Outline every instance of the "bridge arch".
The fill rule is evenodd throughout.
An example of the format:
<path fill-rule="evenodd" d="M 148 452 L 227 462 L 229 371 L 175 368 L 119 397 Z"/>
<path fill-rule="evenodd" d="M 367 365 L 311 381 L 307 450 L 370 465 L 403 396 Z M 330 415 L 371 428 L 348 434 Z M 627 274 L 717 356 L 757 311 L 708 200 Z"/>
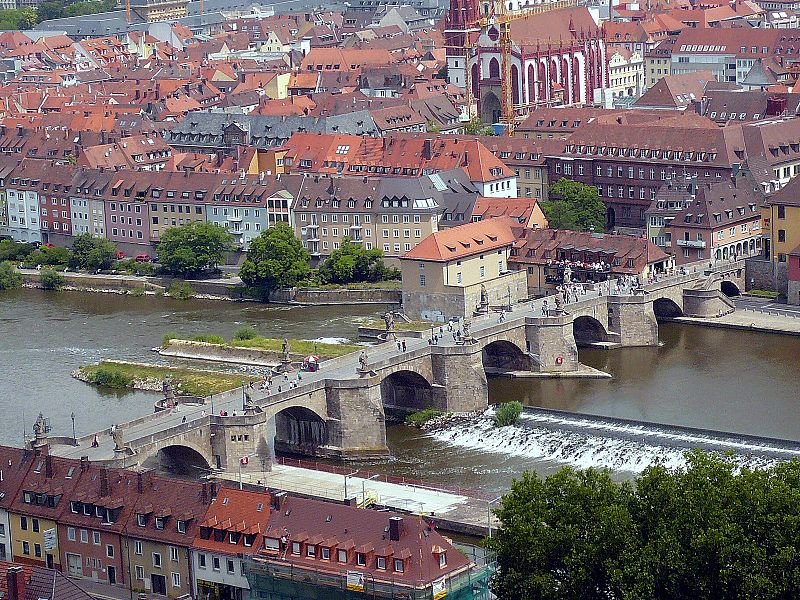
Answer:
<path fill-rule="evenodd" d="M 199 449 L 185 443 L 177 443 L 165 446 L 158 451 L 155 458 L 158 462 L 159 468 L 174 474 L 198 478 L 208 473 L 211 468 L 211 463 L 205 453 Z"/>
<path fill-rule="evenodd" d="M 275 416 L 275 433 L 274 446 L 276 451 L 280 452 L 315 456 L 322 454 L 322 450 L 328 443 L 328 436 L 327 425 L 324 419 L 314 411 L 304 406 L 292 406 L 279 411 Z"/>
<path fill-rule="evenodd" d="M 735 282 L 728 280 L 722 280 L 720 284 L 720 288 L 723 294 L 729 297 L 739 296 L 741 293 L 739 288 Z"/>
<path fill-rule="evenodd" d="M 669 319 L 679 317 L 684 315 L 682 307 L 672 299 L 668 298 L 658 298 L 653 301 L 653 310 L 657 319 Z"/>
<path fill-rule="evenodd" d="M 529 358 L 525 352 L 516 344 L 508 340 L 496 340 L 485 345 L 482 350 L 482 361 L 485 371 L 492 371 L 525 370 L 530 370 L 530 363 Z"/>
<path fill-rule="evenodd" d="M 592 343 L 608 341 L 608 333 L 604 325 L 598 320 L 590 316 L 584 315 L 576 317 L 573 321 L 573 335 L 577 345 L 587 345 Z"/>
<path fill-rule="evenodd" d="M 429 381 L 422 375 L 414 371 L 408 370 L 400 370 L 387 375 L 381 382 L 380 387 L 381 397 L 387 420 L 400 420 L 408 414 L 434 406 L 433 388 Z"/>

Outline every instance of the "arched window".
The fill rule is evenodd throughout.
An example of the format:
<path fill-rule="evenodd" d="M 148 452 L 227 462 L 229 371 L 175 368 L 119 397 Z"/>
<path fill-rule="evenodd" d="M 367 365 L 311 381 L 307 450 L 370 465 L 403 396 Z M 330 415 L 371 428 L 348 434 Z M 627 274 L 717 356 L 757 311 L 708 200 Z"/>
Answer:
<path fill-rule="evenodd" d="M 500 78 L 500 66 L 498 61 L 496 58 L 492 58 L 489 63 L 489 78 Z"/>

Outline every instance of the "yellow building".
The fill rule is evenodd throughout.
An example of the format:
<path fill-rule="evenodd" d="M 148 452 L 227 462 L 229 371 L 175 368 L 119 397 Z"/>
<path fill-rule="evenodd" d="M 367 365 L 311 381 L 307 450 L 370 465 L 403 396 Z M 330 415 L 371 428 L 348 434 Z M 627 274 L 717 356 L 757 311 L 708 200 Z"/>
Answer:
<path fill-rule="evenodd" d="M 782 188 L 767 199 L 762 209 L 762 227 L 765 238 L 762 244 L 764 258 L 770 261 L 772 281 L 753 281 L 755 288 L 769 289 L 770 283 L 778 293 L 787 293 L 788 283 L 787 263 L 789 255 L 800 246 L 800 177 L 794 177 Z"/>
<path fill-rule="evenodd" d="M 515 241 L 513 228 L 520 224 L 512 218 L 504 217 L 479 221 L 432 233 L 410 251 L 400 257 L 402 275 L 403 303 L 404 312 L 413 319 L 441 321 L 456 317 L 470 317 L 478 309 L 509 307 L 527 297 L 527 283 L 524 271 L 509 271 L 507 262 Z"/>

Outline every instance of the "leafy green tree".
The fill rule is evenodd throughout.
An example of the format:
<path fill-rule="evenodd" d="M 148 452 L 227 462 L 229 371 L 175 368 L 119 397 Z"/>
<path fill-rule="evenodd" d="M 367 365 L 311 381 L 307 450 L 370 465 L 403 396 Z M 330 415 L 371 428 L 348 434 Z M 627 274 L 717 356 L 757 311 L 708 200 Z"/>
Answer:
<path fill-rule="evenodd" d="M 593 186 L 570 180 L 562 177 L 550 189 L 550 199 L 541 203 L 542 208 L 549 222 L 550 228 L 586 231 L 591 230 L 600 232 L 604 230 L 605 216 L 605 207 L 598 194 L 597 189 Z"/>
<path fill-rule="evenodd" d="M 49 248 L 44 246 L 31 253 L 25 260 L 26 264 L 39 265 L 67 265 L 72 255 L 68 249 L 61 247 L 57 247 Z"/>
<path fill-rule="evenodd" d="M 40 272 L 40 282 L 43 289 L 48 290 L 58 290 L 64 285 L 64 277 L 54 269 L 51 267 L 47 267 Z"/>
<path fill-rule="evenodd" d="M 494 135 L 494 129 L 489 125 L 484 125 L 479 117 L 473 117 L 470 121 L 466 122 L 463 127 L 464 133 L 468 135 L 478 135 L 489 136 Z"/>
<path fill-rule="evenodd" d="M 22 261 L 35 251 L 35 247 L 31 244 L 8 240 L 0 241 L 0 261 Z"/>
<path fill-rule="evenodd" d="M 279 223 L 261 234 L 252 241 L 246 258 L 238 273 L 245 284 L 260 291 L 262 297 L 267 298 L 270 291 L 293 286 L 310 274 L 309 253 L 304 249 L 301 242 L 295 235 L 291 227 L 285 223 Z"/>
<path fill-rule="evenodd" d="M 74 238 L 71 250 L 71 257 L 69 261 L 69 267 L 74 268 L 93 270 L 110 268 L 116 258 L 117 252 L 116 246 L 110 241 L 104 238 L 97 238 L 88 233 L 83 233 Z"/>
<path fill-rule="evenodd" d="M 164 271 L 174 276 L 183 277 L 195 276 L 206 270 L 215 268 L 223 259 L 225 252 L 231 249 L 231 236 L 224 228 L 214 223 L 194 222 L 185 225 L 169 228 L 162 234 L 158 249 L 159 261 Z"/>
<path fill-rule="evenodd" d="M 0 290 L 6 290 L 20 288 L 23 282 L 23 279 L 20 273 L 8 262 L 0 262 Z"/>
<path fill-rule="evenodd" d="M 515 482 L 496 513 L 503 526 L 486 544 L 498 553 L 498 573 L 491 585 L 500 600 L 537 599 L 713 600 L 788 599 L 800 597 L 800 461 L 785 462 L 764 470 L 743 469 L 733 456 L 688 452 L 686 468 L 672 470 L 660 465 L 649 467 L 632 483 L 614 483 L 608 472 L 563 470 L 544 479 L 530 472 Z"/>
<path fill-rule="evenodd" d="M 339 248 L 332 251 L 330 255 L 322 264 L 319 269 L 319 278 L 325 283 L 339 284 L 361 282 L 373 282 L 398 278 L 399 274 L 397 269 L 389 269 L 384 265 L 383 252 L 378 248 L 366 250 L 362 244 L 354 243 L 349 237 L 345 236 L 342 240 Z"/>

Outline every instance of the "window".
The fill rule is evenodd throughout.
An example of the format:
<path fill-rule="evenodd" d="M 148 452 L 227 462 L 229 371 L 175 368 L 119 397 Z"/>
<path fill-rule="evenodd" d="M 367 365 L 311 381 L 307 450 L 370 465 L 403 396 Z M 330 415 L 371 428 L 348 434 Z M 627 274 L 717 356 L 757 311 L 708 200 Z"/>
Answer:
<path fill-rule="evenodd" d="M 174 546 L 170 546 L 170 559 L 176 563 L 179 559 L 179 550 L 178 548 Z"/>
<path fill-rule="evenodd" d="M 212 569 L 216 571 L 220 571 L 220 561 L 219 557 L 214 556 L 213 558 L 212 556 Z"/>
<path fill-rule="evenodd" d="M 230 573 L 235 573 L 235 565 L 233 560 L 232 559 L 228 559 L 226 560 L 226 564 L 227 572 Z"/>
<path fill-rule="evenodd" d="M 134 542 L 135 550 L 135 554 L 138 555 L 142 555 L 143 551 L 142 542 L 138 540 Z"/>
<path fill-rule="evenodd" d="M 76 541 L 76 531 L 74 527 L 68 527 L 67 532 L 67 536 L 69 541 Z"/>
<path fill-rule="evenodd" d="M 30 547 L 29 542 L 23 540 L 22 545 L 22 550 L 24 555 L 30 555 Z"/>
<path fill-rule="evenodd" d="M 171 575 L 172 583 L 172 587 L 176 588 L 180 588 L 181 586 L 181 574 L 176 572 L 172 572 Z"/>
<path fill-rule="evenodd" d="M 184 534 L 186 533 L 186 522 L 182 520 L 177 520 L 177 525 L 176 525 L 178 534 L 179 533 Z"/>
<path fill-rule="evenodd" d="M 321 559 L 324 560 L 329 560 L 330 558 L 330 548 L 324 547 L 322 548 L 321 549 Z"/>
<path fill-rule="evenodd" d="M 485 266 L 480 266 L 480 276 L 481 278 L 485 277 Z"/>
<path fill-rule="evenodd" d="M 420 287 L 425 287 L 426 285 L 426 278 L 425 274 L 420 274 L 419 277 L 419 283 Z"/>
<path fill-rule="evenodd" d="M 347 551 L 345 550 L 338 550 L 337 553 L 337 561 L 341 563 L 346 563 L 347 561 Z"/>
<path fill-rule="evenodd" d="M 777 210 L 777 218 L 780 219 L 785 219 L 785 205 L 778 205 Z"/>
<path fill-rule="evenodd" d="M 35 532 L 40 532 L 39 521 L 37 518 L 32 518 L 31 524 L 32 526 L 32 531 Z"/>
<path fill-rule="evenodd" d="M 462 274 L 461 272 L 457 272 L 456 277 L 457 283 L 461 284 L 462 282 Z"/>
<path fill-rule="evenodd" d="M 162 564 L 162 560 L 161 555 L 160 553 L 154 553 L 156 552 L 152 553 L 152 558 L 153 566 L 159 568 L 160 568 Z"/>
<path fill-rule="evenodd" d="M 20 526 L 21 530 L 23 530 L 27 531 L 28 529 L 28 524 L 27 517 L 21 515 L 20 520 Z"/>
<path fill-rule="evenodd" d="M 93 542 L 96 546 L 101 544 L 101 536 L 100 532 L 93 532 Z"/>
<path fill-rule="evenodd" d="M 376 565 L 377 569 L 381 570 L 385 570 L 386 568 L 386 561 L 385 557 L 384 557 L 378 556 L 380 557 L 376 557 Z"/>
<path fill-rule="evenodd" d="M 198 563 L 199 567 L 204 569 L 207 568 L 206 555 L 202 553 L 198 553 Z"/>
<path fill-rule="evenodd" d="M 361 553 L 357 553 L 356 555 L 357 561 L 357 565 L 360 566 L 364 566 L 366 565 L 365 554 Z"/>
<path fill-rule="evenodd" d="M 403 573 L 404 571 L 404 561 L 401 559 L 394 559 L 394 571 L 399 573 Z"/>
<path fill-rule="evenodd" d="M 439 565 L 441 569 L 447 565 L 446 552 L 441 552 L 439 555 Z"/>
<path fill-rule="evenodd" d="M 110 544 L 106 546 L 106 555 L 109 559 L 114 557 L 114 546 Z"/>
<path fill-rule="evenodd" d="M 137 525 L 140 527 L 144 527 L 146 524 L 146 515 L 142 514 L 137 514 Z"/>
<path fill-rule="evenodd" d="M 155 527 L 160 530 L 164 529 L 164 518 L 158 517 L 155 520 Z"/>
<path fill-rule="evenodd" d="M 35 543 L 34 546 L 34 552 L 35 556 L 40 558 L 42 555 L 42 551 L 41 546 L 39 543 Z"/>
<path fill-rule="evenodd" d="M 88 531 L 84 529 L 80 529 L 80 539 L 81 543 L 88 543 Z"/>
<path fill-rule="evenodd" d="M 785 242 L 786 240 L 786 234 L 785 230 L 781 229 L 779 230 L 778 231 L 778 241 L 781 242 Z"/>
<path fill-rule="evenodd" d="M 135 568 L 135 575 L 137 580 L 143 581 L 144 579 L 144 568 L 141 566 L 137 565 Z"/>

